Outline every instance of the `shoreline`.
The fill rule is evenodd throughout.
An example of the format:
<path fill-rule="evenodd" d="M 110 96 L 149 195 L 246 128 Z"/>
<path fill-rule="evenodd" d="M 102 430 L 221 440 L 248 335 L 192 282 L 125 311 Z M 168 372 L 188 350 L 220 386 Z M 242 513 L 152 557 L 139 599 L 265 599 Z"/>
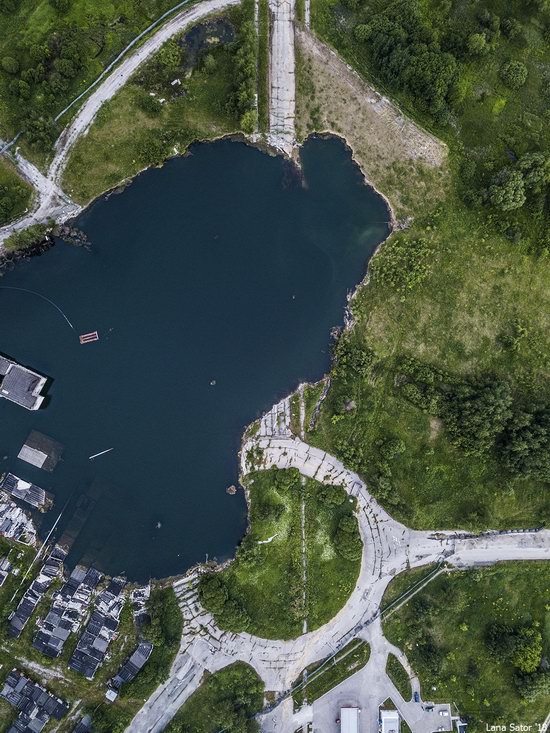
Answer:
<path fill-rule="evenodd" d="M 342 314 L 342 322 L 336 340 L 354 327 L 356 323 L 351 311 L 351 305 L 358 293 L 370 280 L 370 262 L 393 233 L 401 228 L 389 199 L 372 184 L 356 156 L 353 147 L 345 137 L 338 133 L 327 130 L 309 134 L 300 144 L 295 147 L 291 156 L 286 155 L 271 145 L 257 134 L 251 136 L 241 132 L 232 132 L 210 138 L 198 139 L 189 144 L 183 152 L 175 154 L 164 160 L 161 164 L 146 166 L 136 173 L 96 196 L 87 203 L 82 205 L 76 216 L 55 222 L 42 241 L 27 250 L 21 250 L 8 253 L 8 259 L 16 262 L 38 256 L 56 245 L 52 233 L 55 227 L 63 224 L 74 227 L 75 220 L 98 201 L 123 192 L 140 175 L 151 169 L 162 168 L 164 164 L 175 158 L 182 158 L 192 155 L 192 145 L 210 144 L 226 140 L 243 143 L 273 157 L 280 156 L 294 167 L 298 173 L 302 173 L 300 152 L 305 142 L 311 138 L 326 139 L 334 138 L 341 142 L 361 176 L 363 185 L 369 188 L 385 201 L 389 217 L 387 235 L 376 246 L 366 263 L 364 274 L 350 292 Z M 243 491 L 247 509 L 247 517 L 245 530 L 235 549 L 234 555 L 219 563 L 214 560 L 196 563 L 182 572 L 158 578 L 151 578 L 151 581 L 167 584 L 190 582 L 194 576 L 199 576 L 207 572 L 220 572 L 235 561 L 237 550 L 251 530 L 250 515 L 251 497 L 244 476 L 239 472 L 238 483 Z M 282 399 L 290 399 L 306 386 L 312 387 L 321 384 L 327 385 L 333 365 L 332 359 L 328 371 L 316 382 L 301 382 Z M 243 428 L 237 458 L 240 466 L 243 448 L 247 437 L 253 428 L 262 418 L 263 414 Z M 314 412 L 326 396 L 327 389 L 324 389 Z M 0 268 L 6 254 L 0 251 Z M 66 241 L 59 234 L 56 238 Z"/>

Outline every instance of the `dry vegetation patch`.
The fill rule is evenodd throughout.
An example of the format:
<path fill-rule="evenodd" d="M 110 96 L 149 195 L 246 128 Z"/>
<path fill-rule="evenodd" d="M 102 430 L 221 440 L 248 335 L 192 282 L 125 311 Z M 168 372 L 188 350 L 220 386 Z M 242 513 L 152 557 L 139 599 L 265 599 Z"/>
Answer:
<path fill-rule="evenodd" d="M 368 180 L 389 199 L 397 217 L 409 216 L 428 197 L 432 202 L 442 197 L 445 190 L 447 150 L 445 145 L 405 116 L 397 106 L 365 82 L 325 45 L 304 29 L 297 29 L 297 83 L 298 87 L 296 117 L 298 138 L 303 140 L 310 132 L 333 131 L 345 137 Z"/>

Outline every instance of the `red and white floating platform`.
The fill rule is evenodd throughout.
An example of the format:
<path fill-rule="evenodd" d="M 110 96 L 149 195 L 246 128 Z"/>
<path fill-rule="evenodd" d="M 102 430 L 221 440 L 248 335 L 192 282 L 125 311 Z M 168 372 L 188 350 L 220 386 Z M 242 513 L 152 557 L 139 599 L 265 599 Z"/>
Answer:
<path fill-rule="evenodd" d="M 97 341 L 99 340 L 99 336 L 97 331 L 96 331 L 81 335 L 79 337 L 80 344 L 85 344 Z"/>

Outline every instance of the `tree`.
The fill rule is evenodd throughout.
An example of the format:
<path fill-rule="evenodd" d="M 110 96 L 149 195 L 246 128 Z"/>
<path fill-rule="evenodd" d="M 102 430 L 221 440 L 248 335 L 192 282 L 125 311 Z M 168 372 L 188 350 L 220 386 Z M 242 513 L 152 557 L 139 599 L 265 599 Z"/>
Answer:
<path fill-rule="evenodd" d="M 543 645 L 542 635 L 536 626 L 525 626 L 517 633 L 515 648 L 511 658 L 512 663 L 522 672 L 527 673 L 534 673 L 539 667 L 542 659 Z"/>
<path fill-rule="evenodd" d="M 474 33 L 469 36 L 467 43 L 467 48 L 470 55 L 475 56 L 479 56 L 483 55 L 487 53 L 489 49 L 487 44 L 487 40 L 485 34 L 481 33 Z"/>
<path fill-rule="evenodd" d="M 203 64 L 203 68 L 206 73 L 211 74 L 215 71 L 217 67 L 217 63 L 215 57 L 210 53 L 206 55 Z"/>
<path fill-rule="evenodd" d="M 507 18 L 502 21 L 501 28 L 503 33 L 505 37 L 512 41 L 517 40 L 522 36 L 522 26 L 520 22 L 515 18 Z"/>
<path fill-rule="evenodd" d="M 531 412 L 518 411 L 509 423 L 503 435 L 500 447 L 500 453 L 506 467 L 515 475 L 525 477 L 531 477 L 543 481 L 550 481 L 550 410 L 547 406 Z"/>
<path fill-rule="evenodd" d="M 215 614 L 222 612 L 225 604 L 229 596 L 227 588 L 220 576 L 216 573 L 210 573 L 201 576 L 199 584 L 199 595 L 201 602 L 205 608 Z"/>
<path fill-rule="evenodd" d="M 503 430 L 511 415 L 512 396 L 508 383 L 489 377 L 474 384 L 459 385 L 449 389 L 444 398 L 442 416 L 452 442 L 465 451 L 466 455 L 480 455 L 493 448 L 496 438 Z"/>
<path fill-rule="evenodd" d="M 523 155 L 518 162 L 518 168 L 521 172 L 525 187 L 528 191 L 537 194 L 541 193 L 550 182 L 550 156 L 539 152 Z"/>
<path fill-rule="evenodd" d="M 550 672 L 546 671 L 540 671 L 530 674 L 521 674 L 516 676 L 516 683 L 520 696 L 526 700 L 531 702 L 539 698 L 550 694 Z"/>
<path fill-rule="evenodd" d="M 243 132 L 250 134 L 254 133 L 257 127 L 258 118 L 257 109 L 248 109 L 242 116 L 240 122 L 240 126 Z"/>
<path fill-rule="evenodd" d="M 512 60 L 504 64 L 501 68 L 499 73 L 501 79 L 505 85 L 512 89 L 516 90 L 522 87 L 525 83 L 527 78 L 528 72 L 527 68 L 524 63 L 516 60 Z"/>
<path fill-rule="evenodd" d="M 347 560 L 352 561 L 358 560 L 361 556 L 362 552 L 362 543 L 359 535 L 357 521 L 354 515 L 347 515 L 340 519 L 334 540 L 335 548 L 338 553 Z"/>
<path fill-rule="evenodd" d="M 14 75 L 18 73 L 19 69 L 19 62 L 14 58 L 10 56 L 4 56 L 1 62 L 2 68 L 6 73 Z"/>
<path fill-rule="evenodd" d="M 491 204 L 502 211 L 509 211 L 522 207 L 526 200 L 525 187 L 523 176 L 519 169 L 507 166 L 497 173 L 494 177 L 488 191 L 488 197 Z"/>

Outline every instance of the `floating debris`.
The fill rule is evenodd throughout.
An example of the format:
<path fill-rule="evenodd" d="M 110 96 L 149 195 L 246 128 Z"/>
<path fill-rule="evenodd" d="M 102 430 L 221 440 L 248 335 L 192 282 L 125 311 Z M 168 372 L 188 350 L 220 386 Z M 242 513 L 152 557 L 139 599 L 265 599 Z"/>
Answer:
<path fill-rule="evenodd" d="M 98 457 L 108 453 L 114 450 L 114 448 L 110 448 L 105 450 L 104 450 L 89 457 L 89 460 L 92 460 Z"/>
<path fill-rule="evenodd" d="M 226 493 L 230 495 L 235 495 L 237 492 L 237 488 L 235 485 L 231 485 L 226 489 Z"/>

